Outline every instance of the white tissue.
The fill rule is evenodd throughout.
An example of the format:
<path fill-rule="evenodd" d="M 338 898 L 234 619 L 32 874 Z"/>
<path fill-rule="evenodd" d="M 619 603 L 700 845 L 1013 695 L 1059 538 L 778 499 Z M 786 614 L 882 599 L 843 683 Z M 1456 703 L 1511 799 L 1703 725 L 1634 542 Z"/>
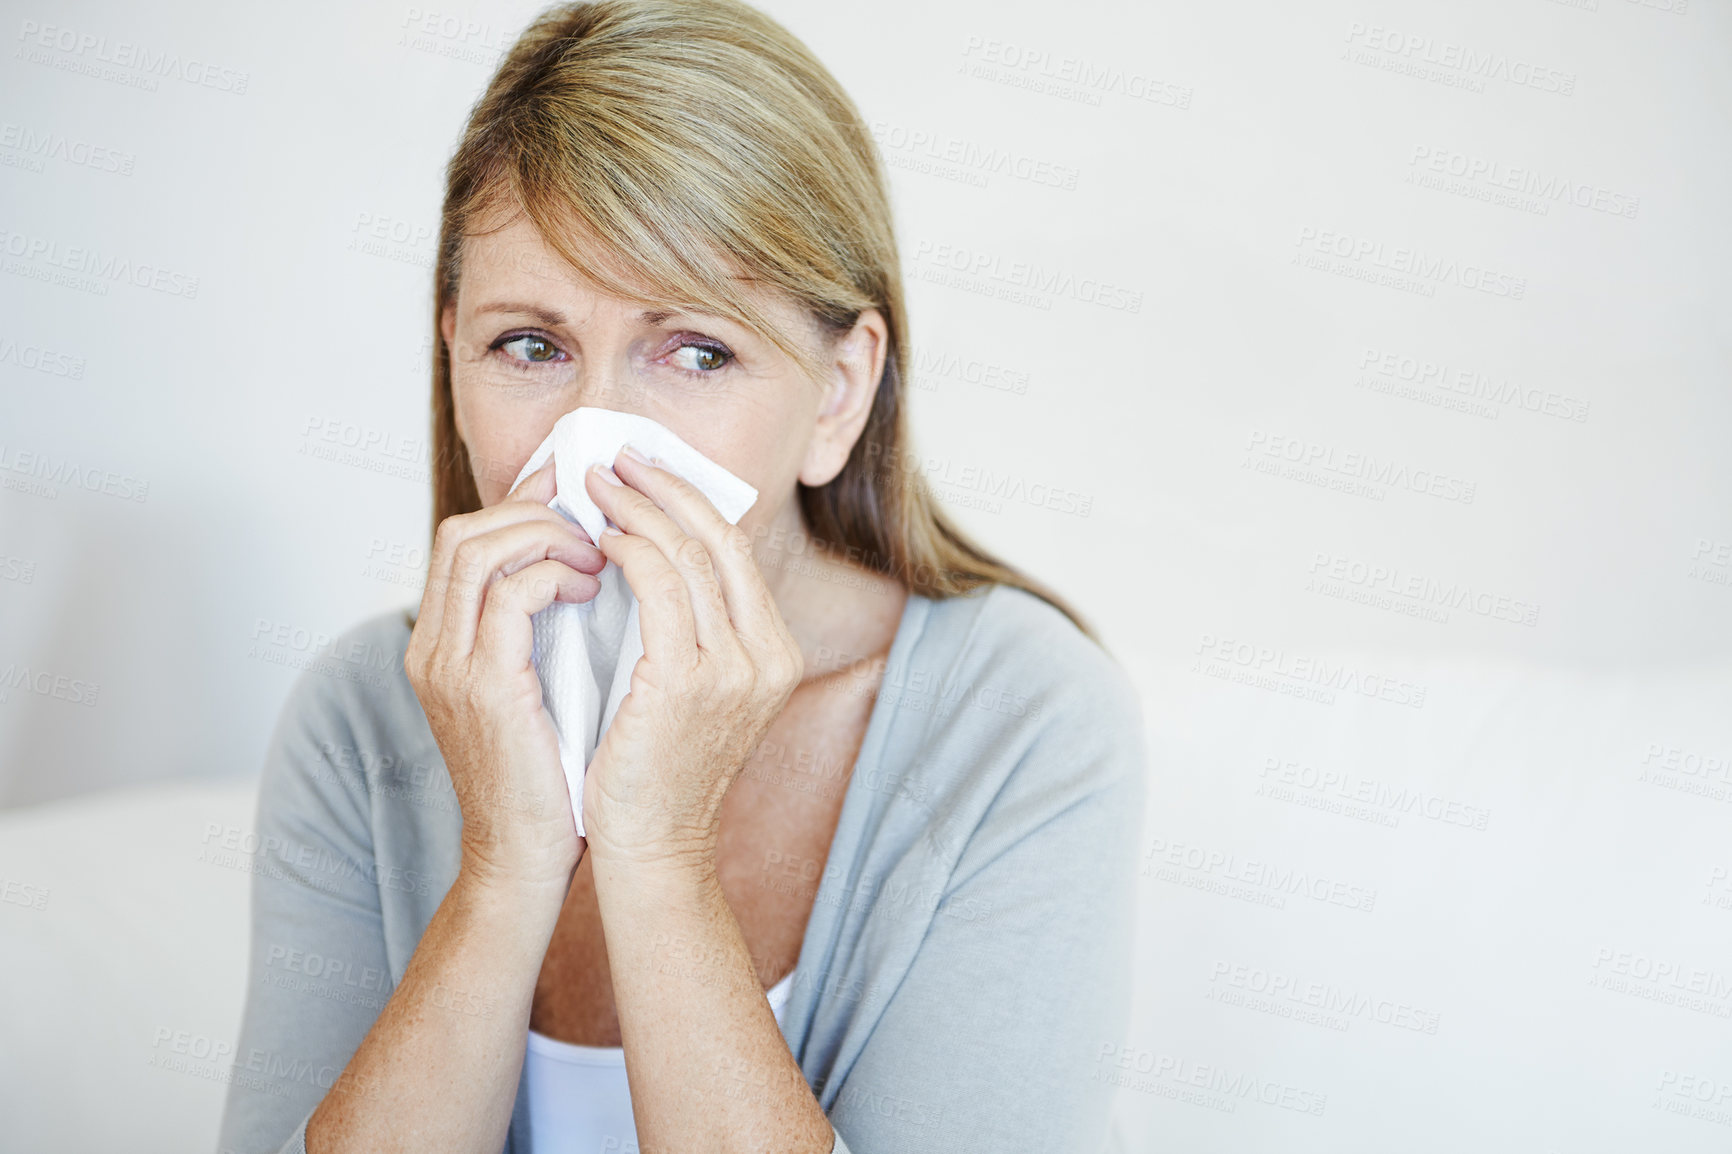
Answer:
<path fill-rule="evenodd" d="M 580 604 L 556 602 L 533 616 L 533 661 L 543 688 L 543 701 L 555 725 L 578 834 L 583 836 L 582 786 L 585 770 L 629 687 L 632 670 L 643 653 L 637 602 L 617 565 L 609 561 L 599 575 L 601 590 L 593 600 Z M 514 480 L 513 489 L 554 454 L 556 493 L 548 506 L 579 525 L 597 542 L 607 519 L 588 494 L 584 479 L 592 464 L 611 466 L 623 444 L 629 443 L 693 485 L 708 498 L 727 521 L 735 524 L 756 501 L 757 490 L 697 452 L 664 426 L 643 416 L 584 406 L 563 415 Z"/>

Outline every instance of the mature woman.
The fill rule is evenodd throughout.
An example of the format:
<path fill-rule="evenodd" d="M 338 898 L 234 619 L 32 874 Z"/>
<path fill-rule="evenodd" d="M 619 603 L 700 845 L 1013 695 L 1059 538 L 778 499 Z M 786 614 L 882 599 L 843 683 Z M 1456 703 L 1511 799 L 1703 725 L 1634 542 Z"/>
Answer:
<path fill-rule="evenodd" d="M 220 1142 L 223 1151 L 349 1151 L 1099 1151 L 1107 1140 L 1113 1052 L 1129 1010 L 1135 850 L 1143 797 L 1140 721 L 1126 678 L 1054 596 L 972 544 L 941 515 L 906 451 L 907 322 L 884 175 L 859 113 L 825 68 L 786 29 L 734 0 L 606 0 L 551 9 L 522 35 L 474 111 L 448 173 L 435 291 L 435 535 L 421 608 L 363 622 L 334 649 L 392 656 L 382 688 L 309 670 L 296 685 L 271 742 L 259 801 L 250 987 Z M 584 777 L 580 839 L 532 655 L 532 614 L 593 597 L 610 562 L 638 596 L 645 653 Z M 552 467 L 511 483 L 559 417 L 582 405 L 649 416 L 758 490 L 757 504 L 733 526 L 687 480 L 628 450 L 585 482 L 612 526 L 597 542 L 552 509 Z"/>

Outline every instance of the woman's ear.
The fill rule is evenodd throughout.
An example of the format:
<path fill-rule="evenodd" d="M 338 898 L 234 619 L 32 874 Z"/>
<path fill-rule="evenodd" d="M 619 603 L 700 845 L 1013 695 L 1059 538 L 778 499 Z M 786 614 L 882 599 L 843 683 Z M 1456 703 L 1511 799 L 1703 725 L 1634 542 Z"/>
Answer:
<path fill-rule="evenodd" d="M 852 328 L 834 341 L 834 355 L 826 367 L 825 394 L 821 401 L 817 423 L 797 479 L 810 488 L 826 484 L 841 472 L 869 417 L 888 354 L 888 327 L 879 310 L 863 309 Z"/>

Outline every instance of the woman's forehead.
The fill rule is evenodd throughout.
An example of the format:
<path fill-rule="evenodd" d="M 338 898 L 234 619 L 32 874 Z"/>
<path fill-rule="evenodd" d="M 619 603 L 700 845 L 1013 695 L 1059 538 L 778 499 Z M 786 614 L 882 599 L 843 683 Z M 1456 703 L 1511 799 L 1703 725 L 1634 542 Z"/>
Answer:
<path fill-rule="evenodd" d="M 741 325 L 738 319 L 668 299 L 654 291 L 620 255 L 611 251 L 582 226 L 576 226 L 568 240 L 569 249 L 586 263 L 604 265 L 617 282 L 635 288 L 630 294 L 620 294 L 569 262 L 544 236 L 527 214 L 520 210 L 511 216 L 497 215 L 482 231 L 464 233 L 460 294 L 472 299 L 536 301 L 545 309 L 550 302 L 565 301 L 570 308 L 589 307 L 601 299 L 634 306 L 646 323 L 659 323 L 676 315 Z M 731 276 L 759 306 L 788 324 L 798 324 L 806 314 L 794 303 L 757 278 L 736 273 Z"/>

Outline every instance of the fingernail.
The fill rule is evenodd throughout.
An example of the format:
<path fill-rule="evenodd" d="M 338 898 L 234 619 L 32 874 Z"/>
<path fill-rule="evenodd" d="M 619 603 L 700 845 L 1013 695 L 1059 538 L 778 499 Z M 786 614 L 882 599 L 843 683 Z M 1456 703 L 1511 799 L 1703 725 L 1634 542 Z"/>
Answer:
<path fill-rule="evenodd" d="M 650 458 L 630 444 L 629 443 L 622 445 L 621 452 L 633 459 L 643 464 L 650 465 L 654 463 Z"/>
<path fill-rule="evenodd" d="M 613 485 L 623 487 L 623 483 L 617 476 L 610 467 L 601 464 L 597 464 L 591 467 L 603 480 Z"/>

